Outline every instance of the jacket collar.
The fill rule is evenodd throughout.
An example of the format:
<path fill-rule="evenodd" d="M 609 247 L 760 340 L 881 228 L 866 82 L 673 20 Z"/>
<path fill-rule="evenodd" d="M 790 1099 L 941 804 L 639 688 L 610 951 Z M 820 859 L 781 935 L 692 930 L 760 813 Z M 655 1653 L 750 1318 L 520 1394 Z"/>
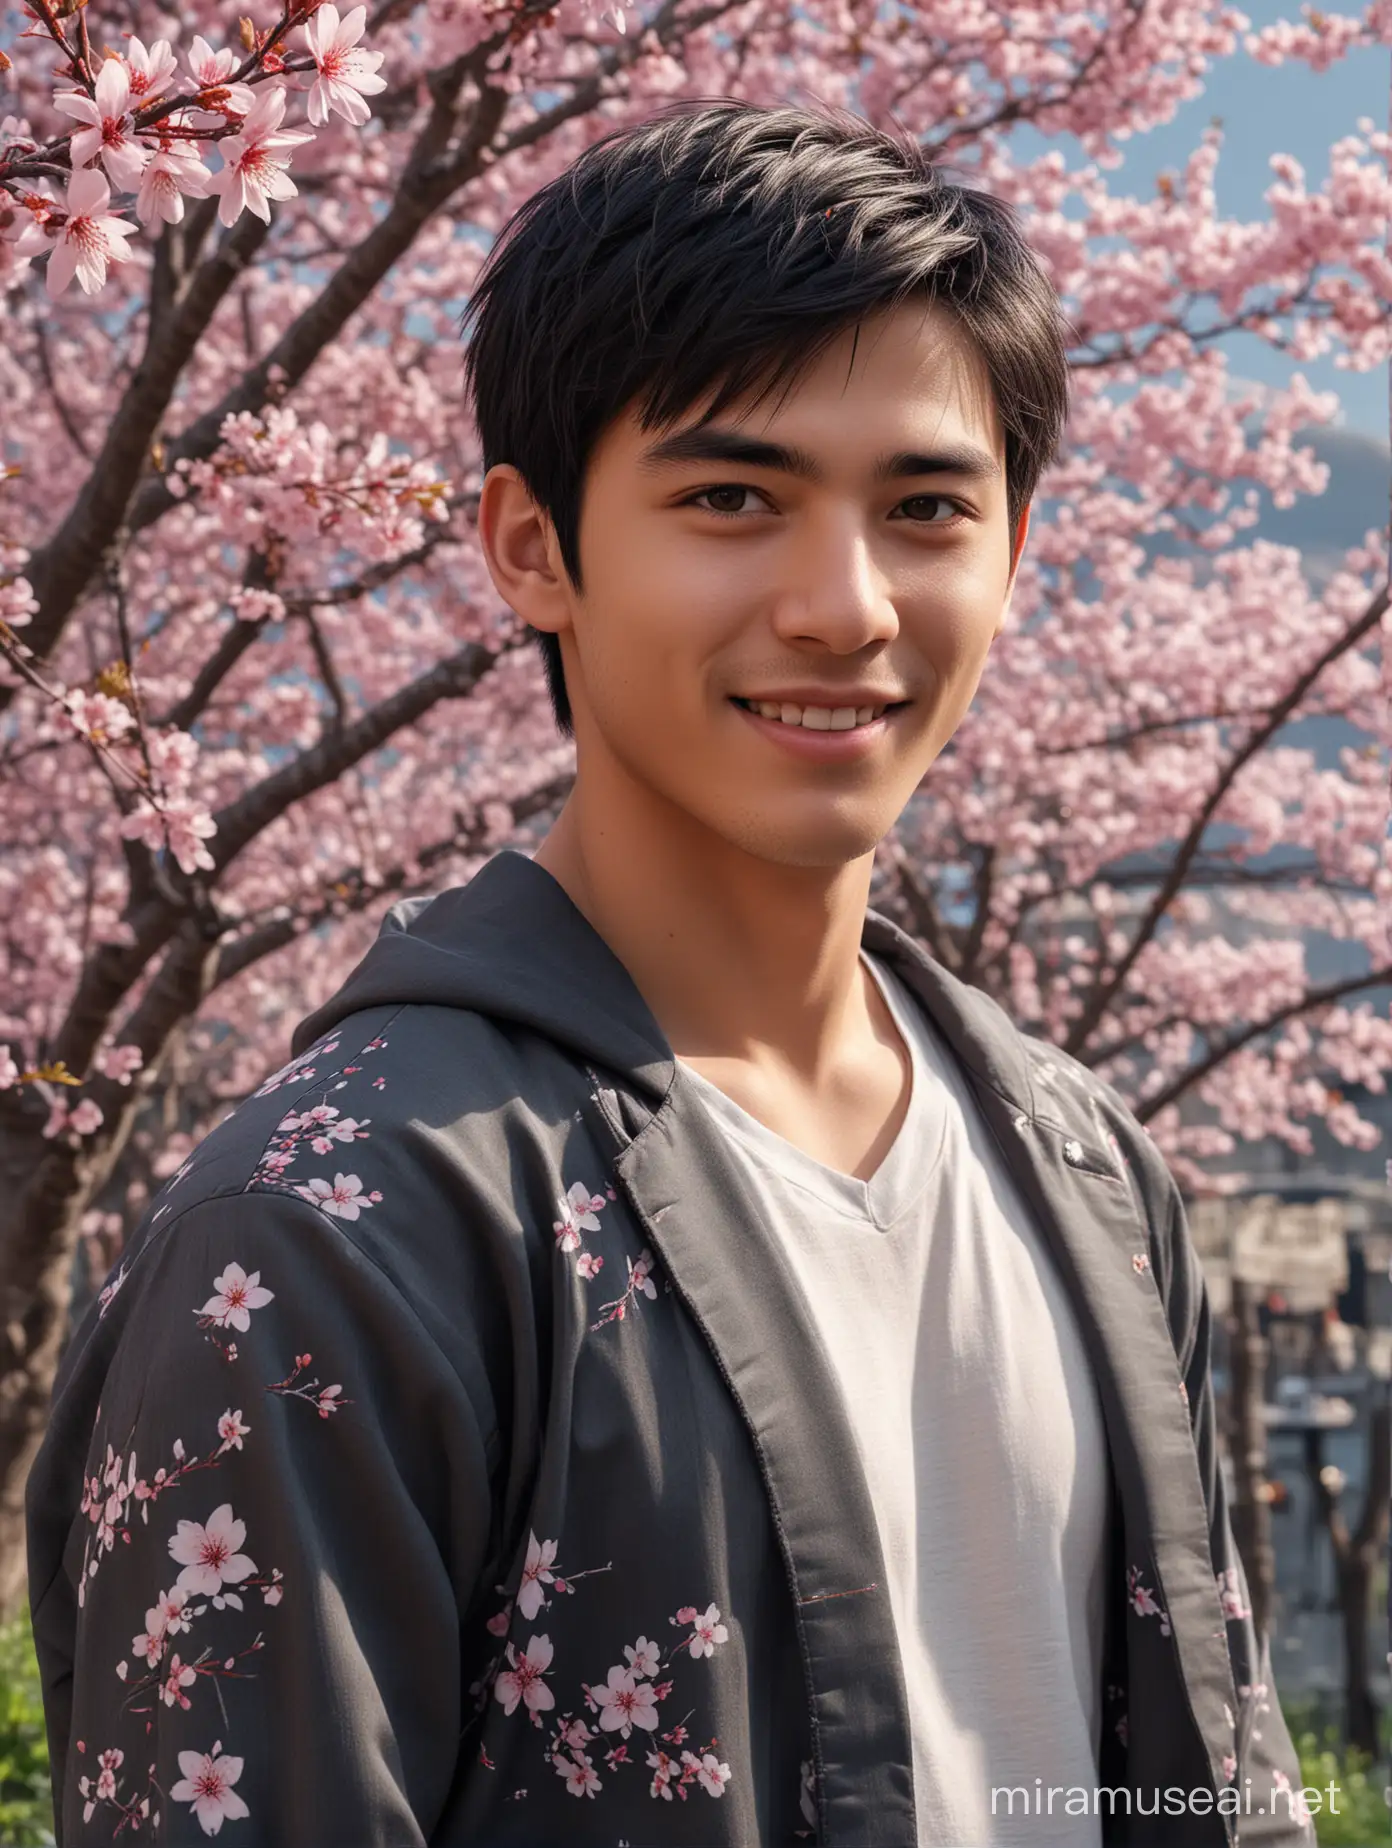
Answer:
<path fill-rule="evenodd" d="M 509 848 L 493 856 L 468 883 L 433 898 L 405 900 L 389 910 L 377 939 L 339 992 L 299 1024 L 291 1045 L 296 1057 L 353 1011 L 408 1002 L 461 1007 L 528 1027 L 605 1069 L 655 1107 L 671 1088 L 676 1064 L 672 1048 L 628 972 L 551 874 L 525 855 Z M 1021 1038 L 997 1004 L 944 970 L 890 920 L 869 909 L 862 934 L 863 948 L 887 958 L 918 993 L 958 1058 L 1015 1108 L 1033 1113 L 1033 1089 Z"/>

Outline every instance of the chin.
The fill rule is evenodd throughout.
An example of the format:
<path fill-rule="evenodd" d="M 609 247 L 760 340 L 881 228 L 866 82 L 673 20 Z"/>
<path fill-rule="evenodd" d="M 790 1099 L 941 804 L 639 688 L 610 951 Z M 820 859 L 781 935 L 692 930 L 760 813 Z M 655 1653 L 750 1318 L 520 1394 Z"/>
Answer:
<path fill-rule="evenodd" d="M 758 814 L 733 814 L 714 821 L 715 831 L 740 850 L 768 863 L 794 868 L 834 870 L 867 857 L 892 830 L 897 815 L 851 812 L 792 815 L 780 815 L 766 811 Z"/>

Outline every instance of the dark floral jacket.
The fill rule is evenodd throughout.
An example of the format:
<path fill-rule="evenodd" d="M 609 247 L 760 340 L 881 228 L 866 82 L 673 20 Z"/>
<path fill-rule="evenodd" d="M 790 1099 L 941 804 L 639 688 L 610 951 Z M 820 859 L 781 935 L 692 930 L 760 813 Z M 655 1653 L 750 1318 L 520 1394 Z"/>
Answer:
<path fill-rule="evenodd" d="M 398 906 L 346 988 L 298 1030 L 293 1058 L 204 1141 L 155 1201 L 65 1352 L 28 1498 L 30 1584 L 63 1848 L 124 1838 L 290 1848 L 832 1844 L 915 1848 L 908 1708 L 872 1510 L 852 1433 L 795 1286 L 734 1163 L 628 974 L 547 872 L 508 850 L 459 890 Z M 1177 1191 L 1159 1152 L 1110 1086 L 1011 1022 L 872 911 L 863 938 L 915 991 L 957 1058 L 1047 1238 L 1077 1310 L 1104 1408 L 1114 1488 L 1101 1764 L 1094 1802 L 1106 1844 L 1312 1844 L 1267 1656 L 1258 1652 L 1220 1476 L 1210 1375 L 1210 1312 Z"/>

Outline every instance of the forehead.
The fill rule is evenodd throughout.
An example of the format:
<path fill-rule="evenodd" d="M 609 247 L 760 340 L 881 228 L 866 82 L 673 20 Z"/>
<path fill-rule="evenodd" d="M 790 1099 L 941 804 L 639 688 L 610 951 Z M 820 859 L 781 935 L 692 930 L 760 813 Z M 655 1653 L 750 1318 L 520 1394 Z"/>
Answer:
<path fill-rule="evenodd" d="M 887 310 L 841 331 L 818 353 L 773 390 L 757 387 L 720 406 L 715 418 L 721 427 L 736 427 L 754 436 L 834 446 L 846 459 L 862 446 L 879 449 L 901 437 L 905 446 L 921 445 L 926 439 L 967 439 L 1003 459 L 1006 443 L 989 371 L 973 339 L 948 307 L 918 300 Z M 635 406 L 613 434 L 638 457 L 672 431 L 701 425 L 718 401 L 719 387 L 714 385 L 704 398 L 669 424 L 643 429 Z"/>

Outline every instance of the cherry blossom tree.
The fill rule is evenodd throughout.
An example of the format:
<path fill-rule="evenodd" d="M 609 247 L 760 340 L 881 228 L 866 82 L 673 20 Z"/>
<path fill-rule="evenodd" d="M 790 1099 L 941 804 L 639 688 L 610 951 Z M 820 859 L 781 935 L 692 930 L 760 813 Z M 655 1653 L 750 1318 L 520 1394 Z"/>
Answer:
<path fill-rule="evenodd" d="M 1385 535 L 1372 534 L 1316 594 L 1292 550 L 1249 538 L 1259 490 L 1284 505 L 1325 485 L 1300 433 L 1335 410 L 1301 380 L 1263 396 L 1233 390 L 1222 341 L 1245 329 L 1303 364 L 1322 353 L 1365 373 L 1388 359 L 1388 134 L 1366 122 L 1336 144 L 1321 182 L 1278 160 L 1260 222 L 1226 220 L 1216 207 L 1217 130 L 1145 200 L 1112 188 L 1120 138 L 1164 123 L 1224 58 L 1327 63 L 1392 43 L 1392 6 L 1253 28 L 1218 0 L 1002 0 L 800 0 L 379 0 L 374 11 L 274 0 L 244 19 L 211 1 L 26 0 L 28 26 L 7 49 L 0 130 L 0 402 L 6 406 L 0 464 L 0 1172 L 9 1204 L 0 1232 L 0 1605 L 20 1589 L 20 1499 L 68 1322 L 78 1250 L 109 1263 L 132 1216 L 226 1105 L 282 1059 L 292 1022 L 342 978 L 392 899 L 455 882 L 553 816 L 573 774 L 527 636 L 491 592 L 472 531 L 479 458 L 462 401 L 457 321 L 490 240 L 509 212 L 599 133 L 682 97 L 820 100 L 901 125 L 959 172 L 1015 201 L 1070 307 L 1076 403 L 1065 454 L 1048 477 L 1015 609 L 972 713 L 883 854 L 882 889 L 942 961 L 1119 1085 L 1183 1173 L 1228 1137 L 1280 1134 L 1298 1148 L 1314 1116 L 1351 1144 L 1375 1134 L 1330 1082 L 1382 1083 L 1392 1031 L 1358 995 L 1389 978 L 1378 646 L 1387 605 Z M 1370 741 L 1324 772 L 1282 733 L 1309 713 L 1340 713 Z M 1364 946 L 1367 975 L 1320 988 L 1307 977 L 1300 932 L 1313 927 Z M 1238 949 L 1213 924 L 1216 889 L 1265 934 Z M 1190 1091 L 1217 1103 L 1222 1127 L 1199 1134 L 1178 1119 Z M 1253 867 L 1279 845 L 1301 857 L 1279 878 Z M 1148 853 L 1157 865 L 1139 884 L 1120 869 Z"/>

